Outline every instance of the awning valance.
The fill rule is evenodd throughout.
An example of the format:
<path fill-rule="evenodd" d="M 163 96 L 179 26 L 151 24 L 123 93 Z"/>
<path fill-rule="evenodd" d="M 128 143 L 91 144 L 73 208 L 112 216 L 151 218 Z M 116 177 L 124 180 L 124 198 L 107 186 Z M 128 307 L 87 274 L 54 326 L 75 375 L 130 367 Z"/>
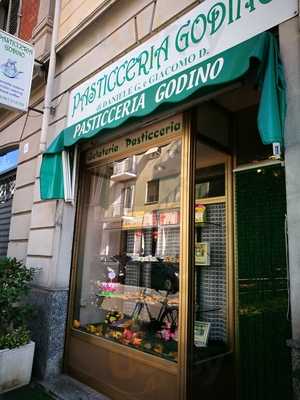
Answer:
<path fill-rule="evenodd" d="M 69 127 L 65 128 L 56 138 L 43 155 L 40 176 L 40 184 L 41 200 L 64 198 L 62 159 L 62 152 L 71 148 L 78 142 L 90 139 L 121 125 L 130 118 L 142 117 L 150 114 L 163 104 L 174 104 L 184 100 L 193 95 L 201 96 L 215 90 L 222 85 L 232 82 L 240 78 L 248 72 L 252 63 L 256 61 L 257 81 L 261 92 L 257 124 L 263 144 L 279 143 L 283 144 L 283 136 L 286 111 L 285 83 L 283 68 L 280 59 L 276 40 L 271 33 L 266 32 L 252 38 L 245 42 L 191 67 L 164 81 L 153 85 L 136 95 L 125 99 L 132 102 L 131 113 L 121 113 L 124 101 L 110 106 Z"/>

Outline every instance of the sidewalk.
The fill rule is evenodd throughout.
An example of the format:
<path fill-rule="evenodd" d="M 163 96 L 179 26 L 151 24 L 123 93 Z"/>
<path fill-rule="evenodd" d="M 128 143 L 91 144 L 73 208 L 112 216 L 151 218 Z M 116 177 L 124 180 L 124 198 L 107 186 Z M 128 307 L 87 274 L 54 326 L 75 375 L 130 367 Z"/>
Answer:
<path fill-rule="evenodd" d="M 55 399 L 60 400 L 110 400 L 109 398 L 101 394 L 90 387 L 76 380 L 65 374 L 61 374 L 45 381 L 38 382 L 44 389 L 48 393 L 54 396 Z"/>
<path fill-rule="evenodd" d="M 29 385 L 24 387 L 8 392 L 4 394 L 0 395 L 0 399 L 3 400 L 51 400 L 55 398 L 48 395 L 44 390 L 36 385 Z"/>
<path fill-rule="evenodd" d="M 0 400 L 110 400 L 109 398 L 97 392 L 91 388 L 83 384 L 67 375 L 62 374 L 45 381 L 34 381 L 29 385 L 13 391 L 0 395 Z"/>

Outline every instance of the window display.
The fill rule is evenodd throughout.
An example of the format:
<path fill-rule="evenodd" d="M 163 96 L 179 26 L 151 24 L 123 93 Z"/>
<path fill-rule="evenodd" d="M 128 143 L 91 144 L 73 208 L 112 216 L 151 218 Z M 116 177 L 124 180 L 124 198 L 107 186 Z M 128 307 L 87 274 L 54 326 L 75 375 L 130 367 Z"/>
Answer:
<path fill-rule="evenodd" d="M 180 213 L 180 186 L 181 144 L 179 140 L 152 150 L 148 150 L 125 159 L 87 169 L 84 174 L 83 214 L 80 237 L 81 248 L 79 252 L 73 328 L 88 334 L 99 337 L 174 361 L 177 361 L 177 347 L 179 300 Z"/>

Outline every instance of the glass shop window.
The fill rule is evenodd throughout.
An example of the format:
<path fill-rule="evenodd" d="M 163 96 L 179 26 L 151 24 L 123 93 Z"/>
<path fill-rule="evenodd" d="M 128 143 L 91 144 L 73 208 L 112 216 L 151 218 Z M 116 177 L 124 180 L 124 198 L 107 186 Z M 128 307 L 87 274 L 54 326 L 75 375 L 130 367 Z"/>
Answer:
<path fill-rule="evenodd" d="M 80 231 L 80 244 L 73 328 L 96 337 L 136 349 L 173 361 L 177 361 L 177 337 L 179 306 L 179 266 L 180 244 L 180 174 L 181 144 L 179 140 L 160 147 L 153 158 L 153 152 L 145 151 L 128 160 L 113 162 L 86 170 L 81 183 L 85 185 L 81 208 L 83 213 Z M 158 201 L 158 187 L 162 201 Z M 171 149 L 173 157 L 168 157 Z M 150 201 L 145 205 L 145 198 Z"/>
<path fill-rule="evenodd" d="M 159 200 L 159 180 L 157 179 L 155 180 L 154 180 L 147 182 L 146 199 L 145 203 L 151 203 L 158 202 Z"/>
<path fill-rule="evenodd" d="M 226 278 L 227 274 L 226 233 L 226 201 L 224 196 L 226 191 L 225 168 L 226 156 L 217 150 L 198 141 L 197 146 L 195 185 L 195 254 L 194 263 L 195 285 L 195 300 L 193 362 L 195 363 L 220 353 L 226 351 L 228 342 L 227 311 L 227 285 Z"/>

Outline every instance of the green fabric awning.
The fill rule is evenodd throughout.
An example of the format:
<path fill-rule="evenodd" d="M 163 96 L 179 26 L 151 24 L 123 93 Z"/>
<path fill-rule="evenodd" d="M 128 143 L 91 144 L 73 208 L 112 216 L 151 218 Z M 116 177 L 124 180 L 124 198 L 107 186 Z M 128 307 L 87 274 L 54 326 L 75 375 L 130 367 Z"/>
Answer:
<path fill-rule="evenodd" d="M 210 66 L 214 65 L 218 73 L 217 77 L 201 80 L 196 84 L 187 86 L 184 90 L 179 91 L 163 102 L 157 103 L 156 93 L 163 82 L 157 83 L 144 91 L 145 107 L 130 115 L 101 125 L 94 123 L 106 112 L 104 110 L 64 129 L 55 139 L 43 155 L 40 176 L 40 185 L 41 199 L 45 200 L 52 199 L 59 199 L 64 197 L 62 166 L 62 160 L 61 155 L 63 150 L 68 150 L 78 142 L 92 138 L 110 129 L 118 127 L 130 118 L 143 117 L 155 111 L 160 105 L 168 103 L 174 104 L 184 100 L 192 95 L 200 96 L 212 92 L 222 85 L 235 81 L 240 78 L 248 72 L 253 62 L 256 62 L 257 72 L 257 80 L 261 93 L 257 124 L 263 144 L 283 143 L 283 137 L 286 112 L 286 102 L 284 72 L 280 58 L 276 40 L 271 33 L 266 32 L 252 38 L 245 42 L 191 67 L 164 81 L 167 85 L 170 80 L 179 80 L 184 74 L 188 77 L 194 76 L 202 68 L 204 72 Z M 78 135 L 77 131 L 84 132 L 84 135 Z"/>

